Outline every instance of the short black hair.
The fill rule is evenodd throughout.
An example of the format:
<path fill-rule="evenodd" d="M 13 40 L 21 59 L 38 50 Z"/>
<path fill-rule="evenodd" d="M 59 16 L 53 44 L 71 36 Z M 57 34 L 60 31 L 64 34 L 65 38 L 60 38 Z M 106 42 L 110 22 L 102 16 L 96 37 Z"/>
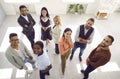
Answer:
<path fill-rule="evenodd" d="M 15 33 L 10 33 L 9 38 L 10 39 L 15 36 L 17 36 L 17 34 Z"/>
<path fill-rule="evenodd" d="M 22 8 L 28 8 L 24 5 L 20 5 L 19 10 L 21 11 Z"/>
<path fill-rule="evenodd" d="M 88 20 L 92 21 L 94 24 L 95 19 L 94 21 L 94 18 L 89 18 Z"/>
<path fill-rule="evenodd" d="M 106 35 L 111 39 L 111 42 L 114 42 L 114 37 L 110 35 Z"/>
<path fill-rule="evenodd" d="M 38 41 L 33 45 L 39 45 L 43 50 L 44 46 L 44 45 L 42 41 Z"/>

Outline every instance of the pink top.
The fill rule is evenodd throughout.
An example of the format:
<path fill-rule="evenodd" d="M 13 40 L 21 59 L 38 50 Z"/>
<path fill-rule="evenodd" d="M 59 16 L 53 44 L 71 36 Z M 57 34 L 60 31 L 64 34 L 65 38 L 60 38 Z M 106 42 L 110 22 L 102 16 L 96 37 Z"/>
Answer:
<path fill-rule="evenodd" d="M 68 52 L 66 51 L 69 51 L 72 47 L 73 49 L 74 45 L 72 41 L 72 40 L 71 38 L 69 43 L 63 36 L 59 41 L 58 46 L 59 44 L 59 51 L 61 55 L 65 55 L 64 54 Z"/>

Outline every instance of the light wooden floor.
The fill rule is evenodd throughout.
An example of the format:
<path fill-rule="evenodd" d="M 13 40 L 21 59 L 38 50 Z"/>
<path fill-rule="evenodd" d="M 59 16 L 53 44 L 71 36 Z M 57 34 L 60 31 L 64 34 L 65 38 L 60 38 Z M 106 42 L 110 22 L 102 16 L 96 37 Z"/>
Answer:
<path fill-rule="evenodd" d="M 120 48 L 120 29 L 119 25 L 120 19 L 120 13 L 117 13 L 110 15 L 108 19 L 106 20 L 99 20 L 95 19 L 95 25 L 94 23 L 95 33 L 94 38 L 92 44 L 89 44 L 84 52 L 83 56 L 83 60 L 82 65 L 83 63 L 84 69 L 86 67 L 85 62 L 86 57 L 89 55 L 90 51 L 96 47 L 98 43 L 102 40 L 102 38 L 109 34 L 113 35 L 115 37 L 115 41 L 111 47 L 112 57 L 110 62 L 106 65 L 97 69 L 93 72 L 90 75 L 89 79 L 119 79 L 120 71 L 120 58 L 119 60 L 120 52 L 119 46 Z M 1 36 L 0 43 L 0 79 L 26 79 L 24 78 L 25 74 L 25 71 L 23 70 L 18 70 L 7 61 L 4 54 L 6 49 L 9 45 L 9 39 L 8 37 L 10 32 L 16 32 L 19 36 L 19 38 L 23 40 L 23 41 L 32 53 L 31 49 L 30 48 L 30 44 L 29 42 L 24 35 L 21 34 L 21 29 L 17 23 L 17 19 L 18 15 L 14 16 L 7 16 L 2 26 L 0 26 L 0 38 Z M 61 64 L 60 55 L 56 55 L 54 51 L 54 44 L 52 40 L 49 46 L 48 45 L 48 50 L 49 50 L 48 54 L 50 58 L 51 64 L 52 62 L 53 67 L 50 72 L 50 76 L 46 76 L 46 79 L 82 79 L 83 77 L 83 76 L 80 72 L 81 67 L 79 62 L 78 59 L 78 55 L 79 49 L 76 50 L 75 55 L 72 61 L 67 60 L 65 75 L 63 76 L 61 72 Z M 80 24 L 84 24 L 88 18 L 92 17 L 96 18 L 95 17 L 94 15 L 60 15 L 62 22 L 62 30 L 64 30 L 64 28 L 69 27 L 73 30 L 72 37 L 74 41 L 74 37 L 76 29 Z M 34 28 L 35 28 L 35 41 L 40 40 L 40 26 L 38 22 L 39 22 L 39 16 L 33 14 L 33 16 L 37 22 Z M 38 75 L 38 71 L 36 70 L 30 75 L 28 79 L 39 79 Z M 51 15 L 51 20 L 54 16 L 55 15 Z M 29 67 L 32 67 L 29 65 L 28 63 Z"/>

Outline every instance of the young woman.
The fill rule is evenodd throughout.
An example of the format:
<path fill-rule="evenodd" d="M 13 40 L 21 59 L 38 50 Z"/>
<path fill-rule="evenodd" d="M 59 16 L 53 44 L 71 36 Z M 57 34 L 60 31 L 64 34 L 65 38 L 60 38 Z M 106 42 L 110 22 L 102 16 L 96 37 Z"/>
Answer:
<path fill-rule="evenodd" d="M 59 16 L 55 16 L 53 19 L 54 23 L 54 25 L 52 29 L 52 36 L 54 40 L 55 46 L 55 53 L 58 54 L 59 54 L 58 41 L 60 37 L 61 31 L 61 21 Z"/>
<path fill-rule="evenodd" d="M 72 30 L 70 28 L 66 28 L 63 33 L 63 35 L 60 39 L 58 44 L 59 46 L 59 51 L 61 55 L 61 60 L 62 70 L 63 76 L 64 74 L 66 65 L 66 61 L 70 53 L 71 48 L 75 47 L 74 46 L 73 42 L 71 38 Z"/>
<path fill-rule="evenodd" d="M 51 31 L 50 23 L 51 25 L 50 17 L 48 11 L 46 7 L 43 7 L 41 10 L 40 21 L 41 27 L 42 25 L 41 30 L 41 39 L 44 41 L 46 41 L 46 45 L 48 45 L 50 39 L 51 41 L 52 39 L 52 37 L 50 33 Z"/>
<path fill-rule="evenodd" d="M 40 76 L 40 79 L 45 79 L 45 75 L 50 75 L 49 72 L 49 71 L 52 67 L 51 63 L 50 62 L 49 58 L 47 54 L 43 49 L 44 49 L 44 46 L 42 42 L 41 41 L 37 41 L 34 45 L 33 50 L 35 55 L 36 53 L 37 57 L 37 62 Z"/>

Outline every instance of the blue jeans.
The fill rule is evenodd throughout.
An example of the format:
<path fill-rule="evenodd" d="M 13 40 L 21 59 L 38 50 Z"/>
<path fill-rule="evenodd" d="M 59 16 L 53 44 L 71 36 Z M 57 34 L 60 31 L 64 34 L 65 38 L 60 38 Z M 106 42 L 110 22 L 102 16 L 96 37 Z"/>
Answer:
<path fill-rule="evenodd" d="M 36 69 L 35 62 L 36 61 L 29 59 L 31 58 L 26 57 L 24 61 L 24 63 L 28 63 L 27 62 L 31 63 L 31 64 L 34 70 L 35 67 Z M 25 70 L 28 70 L 27 66 Z"/>
<path fill-rule="evenodd" d="M 84 72 L 84 78 L 82 79 L 88 79 L 89 75 L 89 73 L 93 71 L 94 70 L 96 69 L 90 65 L 88 65 Z"/>
<path fill-rule="evenodd" d="M 86 48 L 86 44 L 78 43 L 80 42 L 75 42 L 74 44 L 74 48 L 72 50 L 72 54 L 73 56 L 75 52 L 78 47 L 80 47 L 80 50 L 79 57 L 81 57 L 85 48 Z"/>

